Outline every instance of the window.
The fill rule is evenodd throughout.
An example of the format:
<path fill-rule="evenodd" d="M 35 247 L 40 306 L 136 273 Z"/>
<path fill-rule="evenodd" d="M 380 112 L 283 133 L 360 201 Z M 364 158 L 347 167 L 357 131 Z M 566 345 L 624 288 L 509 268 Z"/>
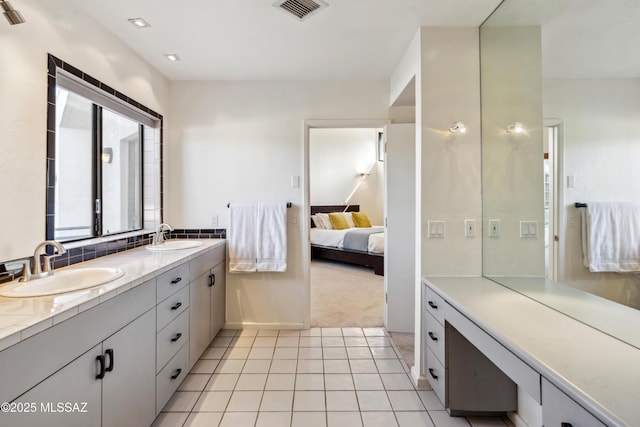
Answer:
<path fill-rule="evenodd" d="M 114 97 L 100 88 L 101 84 L 87 76 L 88 81 L 83 80 L 84 74 L 73 75 L 57 67 L 55 73 L 55 86 L 51 86 L 49 103 L 55 105 L 55 109 L 50 111 L 48 130 L 53 136 L 54 150 L 49 140 L 48 171 L 47 238 L 65 242 L 81 240 L 139 230 L 145 226 L 156 222 L 159 177 L 155 177 L 152 173 L 143 174 L 143 165 L 152 166 L 157 162 L 158 137 L 161 120 L 157 114 L 136 103 L 130 104 L 127 97 L 112 90 Z M 153 195 L 143 195 L 143 188 L 147 189 Z M 144 159 L 144 153 L 150 154 L 151 159 Z"/>

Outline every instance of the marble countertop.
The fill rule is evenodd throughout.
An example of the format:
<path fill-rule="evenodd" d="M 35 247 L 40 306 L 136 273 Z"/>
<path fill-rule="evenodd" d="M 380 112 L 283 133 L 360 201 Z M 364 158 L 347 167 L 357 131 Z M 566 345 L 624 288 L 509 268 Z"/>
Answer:
<path fill-rule="evenodd" d="M 640 398 L 640 350 L 618 339 L 576 320 L 530 298 L 485 278 L 477 277 L 427 277 L 423 280 L 451 305 L 543 376 L 607 424 L 619 426 L 640 426 L 640 411 L 636 408 Z"/>
<path fill-rule="evenodd" d="M 201 239 L 202 246 L 194 248 L 160 252 L 152 252 L 142 247 L 76 264 L 65 269 L 96 267 L 119 267 L 125 271 L 124 276 L 106 284 L 69 293 L 29 298 L 12 298 L 0 297 L 0 351 L 52 326 L 74 316 L 138 285 L 178 265 L 196 257 L 214 247 L 224 244 L 225 239 Z"/>

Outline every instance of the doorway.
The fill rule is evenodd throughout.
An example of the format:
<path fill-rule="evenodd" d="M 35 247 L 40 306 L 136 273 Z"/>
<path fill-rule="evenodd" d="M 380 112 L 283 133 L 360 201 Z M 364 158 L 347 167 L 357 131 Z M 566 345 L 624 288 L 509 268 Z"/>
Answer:
<path fill-rule="evenodd" d="M 560 122 L 556 120 L 545 120 L 543 136 L 544 157 L 543 161 L 544 173 L 543 192 L 544 190 L 544 203 L 545 277 L 548 279 L 558 281 L 559 259 L 560 223 L 559 217 L 560 197 L 560 188 L 559 169 L 560 165 L 559 161 L 560 129 Z"/>

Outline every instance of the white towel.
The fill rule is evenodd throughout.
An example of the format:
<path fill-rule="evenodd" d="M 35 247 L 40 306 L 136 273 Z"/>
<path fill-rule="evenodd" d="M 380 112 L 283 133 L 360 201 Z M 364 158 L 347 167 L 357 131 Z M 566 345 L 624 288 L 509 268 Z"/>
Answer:
<path fill-rule="evenodd" d="M 287 267 L 286 258 L 287 254 L 286 213 L 286 203 L 260 203 L 258 207 L 257 242 L 256 255 L 257 253 L 257 270 L 267 272 L 285 272 Z"/>
<path fill-rule="evenodd" d="M 228 235 L 229 261 L 229 273 L 266 272 L 285 272 L 287 267 L 286 260 L 287 252 L 286 239 L 286 203 L 240 203 L 236 202 L 230 204 L 230 215 Z"/>
<path fill-rule="evenodd" d="M 258 218 L 258 208 L 257 204 L 249 203 L 232 203 L 230 206 L 230 212 L 228 236 L 229 266 L 229 272 L 252 272 L 257 270 L 256 239 L 256 230 Z"/>
<path fill-rule="evenodd" d="M 631 203 L 598 203 L 588 202 L 586 216 L 586 234 L 587 240 L 583 247 L 587 252 L 588 266 L 591 272 L 635 272 L 640 271 L 640 205 Z"/>

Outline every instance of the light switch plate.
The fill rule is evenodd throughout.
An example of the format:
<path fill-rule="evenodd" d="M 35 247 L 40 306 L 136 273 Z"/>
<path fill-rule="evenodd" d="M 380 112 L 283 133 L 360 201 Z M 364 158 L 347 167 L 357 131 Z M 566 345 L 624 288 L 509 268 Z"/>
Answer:
<path fill-rule="evenodd" d="M 445 221 L 428 221 L 427 224 L 428 233 L 427 238 L 444 238 L 445 234 Z"/>
<path fill-rule="evenodd" d="M 489 220 L 489 224 L 488 237 L 499 237 L 500 235 L 500 220 L 495 219 L 493 220 Z"/>
<path fill-rule="evenodd" d="M 537 225 L 537 221 L 520 221 L 520 238 L 537 238 L 538 236 Z"/>
<path fill-rule="evenodd" d="M 475 220 L 470 219 L 466 219 L 464 222 L 465 228 L 465 237 L 475 237 Z"/>

